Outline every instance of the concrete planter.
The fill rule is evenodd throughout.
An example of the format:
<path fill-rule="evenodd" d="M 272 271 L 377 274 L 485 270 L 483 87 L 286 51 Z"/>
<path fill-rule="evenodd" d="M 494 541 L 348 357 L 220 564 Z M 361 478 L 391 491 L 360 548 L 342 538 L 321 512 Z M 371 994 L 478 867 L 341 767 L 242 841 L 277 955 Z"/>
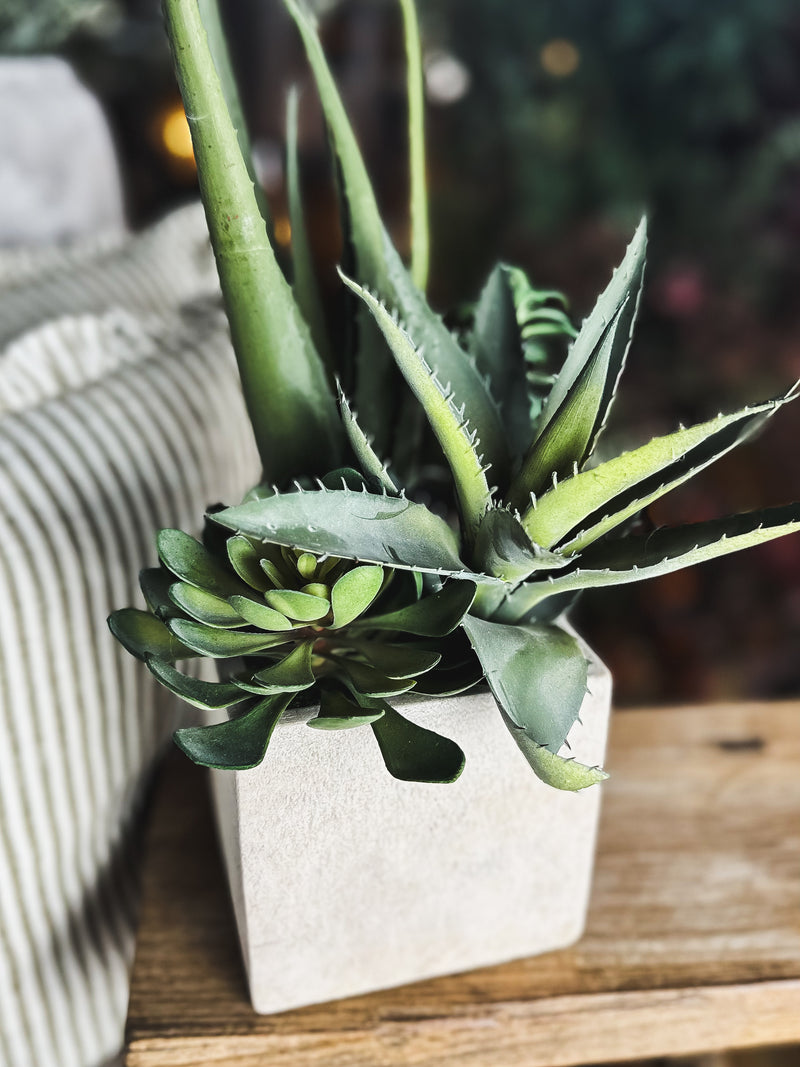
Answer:
<path fill-rule="evenodd" d="M 466 755 L 466 769 L 454 785 L 428 785 L 395 781 L 386 771 L 369 728 L 323 733 L 302 726 L 312 709 L 278 725 L 261 767 L 241 772 L 211 772 L 217 817 L 253 1005 L 258 1012 L 270 1013 L 523 957 L 567 946 L 582 934 L 588 904 L 600 794 L 598 786 L 575 795 L 550 789 L 536 779 L 501 720 L 488 690 L 448 699 L 406 699 L 403 714 L 458 741 Z M 572 752 L 581 762 L 602 763 L 610 710 L 611 680 L 605 665 L 592 656 L 589 694 L 569 739 Z"/>

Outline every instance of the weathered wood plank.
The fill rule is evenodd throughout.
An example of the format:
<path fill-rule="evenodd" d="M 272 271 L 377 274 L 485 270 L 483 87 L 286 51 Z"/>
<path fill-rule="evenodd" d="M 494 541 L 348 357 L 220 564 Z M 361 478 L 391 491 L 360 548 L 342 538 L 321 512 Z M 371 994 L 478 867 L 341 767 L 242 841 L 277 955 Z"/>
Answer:
<path fill-rule="evenodd" d="M 571 950 L 270 1017 L 255 1016 L 247 1002 L 237 944 L 214 845 L 210 813 L 198 770 L 183 763 L 171 765 L 154 805 L 143 911 L 129 1017 L 129 1067 L 286 1063 L 296 1067 L 443 1067 L 456 1062 L 471 1067 L 550 1067 L 800 1040 L 800 703 L 742 705 L 618 713 L 614 722 L 593 902 L 586 937 Z"/>

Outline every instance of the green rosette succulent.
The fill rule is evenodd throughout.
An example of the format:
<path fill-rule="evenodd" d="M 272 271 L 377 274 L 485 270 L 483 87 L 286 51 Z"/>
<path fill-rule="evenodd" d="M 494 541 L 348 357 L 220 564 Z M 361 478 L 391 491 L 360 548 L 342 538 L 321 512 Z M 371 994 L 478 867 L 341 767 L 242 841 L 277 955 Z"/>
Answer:
<path fill-rule="evenodd" d="M 411 0 L 402 0 L 408 56 L 413 239 L 408 269 L 384 230 L 360 152 L 308 10 L 297 0 L 284 0 L 303 40 L 328 125 L 339 178 L 345 248 L 342 294 L 352 327 L 341 349 L 327 338 L 305 237 L 296 158 L 297 100 L 290 96 L 288 186 L 293 236 L 293 277 L 285 277 L 274 254 L 251 178 L 246 142 L 230 117 L 240 112 L 211 0 L 166 0 L 166 15 L 195 146 L 201 187 L 241 377 L 264 467 L 264 483 L 242 503 L 209 514 L 204 546 L 178 531 L 162 531 L 158 540 L 161 567 L 142 575 L 149 612 L 127 609 L 112 616 L 112 631 L 174 692 L 207 710 L 229 709 L 228 722 L 179 731 L 175 738 L 191 758 L 214 767 L 248 767 L 261 761 L 276 723 L 291 705 L 316 703 L 315 729 L 370 725 L 391 774 L 410 780 L 453 781 L 464 763 L 456 744 L 406 721 L 389 702 L 405 693 L 446 694 L 486 682 L 505 724 L 534 771 L 547 784 L 572 791 L 598 783 L 606 773 L 570 759 L 567 743 L 587 693 L 588 665 L 579 641 L 559 624 L 560 616 L 583 590 L 647 579 L 800 530 L 800 504 L 641 534 L 635 521 L 653 502 L 746 440 L 796 392 L 679 430 L 600 463 L 595 454 L 627 357 L 643 283 L 646 240 L 644 221 L 589 317 L 575 330 L 560 294 L 535 289 L 521 271 L 501 265 L 492 272 L 463 329 L 454 335 L 426 301 L 427 253 L 419 48 Z M 221 681 L 204 683 L 177 670 L 177 660 L 206 655 L 219 662 Z M 560 368 L 552 356 L 570 340 Z"/>

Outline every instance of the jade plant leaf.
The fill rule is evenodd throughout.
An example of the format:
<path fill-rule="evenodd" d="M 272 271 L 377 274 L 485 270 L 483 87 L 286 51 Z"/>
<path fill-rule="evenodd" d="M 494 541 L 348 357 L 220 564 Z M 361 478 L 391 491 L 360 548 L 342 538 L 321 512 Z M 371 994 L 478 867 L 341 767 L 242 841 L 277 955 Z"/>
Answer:
<path fill-rule="evenodd" d="M 159 556 L 164 566 L 182 581 L 222 598 L 235 594 L 247 594 L 248 588 L 221 565 L 209 551 L 197 540 L 184 532 L 174 529 L 161 529 L 157 536 L 157 547 Z"/>
<path fill-rule="evenodd" d="M 291 590 L 280 589 L 267 591 L 264 595 L 266 603 L 278 613 L 298 622 L 315 622 L 327 616 L 330 610 L 330 602 L 325 598 L 312 594 Z"/>
<path fill-rule="evenodd" d="M 175 582 L 170 587 L 169 593 L 174 603 L 192 618 L 207 625 L 222 628 L 243 627 L 245 620 L 228 601 L 197 587 L 184 582 Z"/>
<path fill-rule="evenodd" d="M 486 679 L 499 706 L 512 722 L 535 742 L 557 753 L 577 719 L 587 690 L 588 665 L 576 639 L 558 627 L 539 625 L 517 626 L 490 622 L 467 615 L 462 625 L 482 665 Z"/>
<path fill-rule="evenodd" d="M 336 657 L 335 661 L 340 670 L 337 675 L 356 697 L 361 696 L 376 698 L 397 696 L 407 692 L 415 686 L 415 680 L 406 678 L 397 679 L 389 677 L 371 666 L 349 658 Z"/>
<path fill-rule="evenodd" d="M 226 545 L 228 556 L 232 566 L 241 579 L 254 590 L 264 593 L 270 587 L 270 583 L 261 565 L 260 556 L 249 540 L 245 537 L 239 535 L 228 538 Z"/>
<path fill-rule="evenodd" d="M 369 706 L 383 709 L 384 715 L 371 725 L 387 769 L 398 780 L 428 783 L 451 783 L 459 777 L 464 767 L 464 754 L 458 745 L 451 740 L 412 722 L 383 701 L 370 701 Z"/>
<path fill-rule="evenodd" d="M 746 439 L 786 402 L 796 398 L 794 390 L 783 397 L 656 438 L 644 445 L 563 481 L 543 494 L 523 515 L 521 522 L 532 539 L 547 547 L 566 541 L 569 551 L 578 551 L 688 479 Z"/>
<path fill-rule="evenodd" d="M 209 710 L 231 707 L 247 698 L 240 688 L 232 683 L 210 682 L 188 676 L 178 671 L 170 664 L 149 654 L 144 659 L 150 671 L 166 688 L 192 705 Z"/>
<path fill-rule="evenodd" d="M 333 612 L 333 627 L 338 628 L 347 626 L 366 611 L 380 592 L 384 579 L 383 567 L 371 566 L 360 566 L 348 571 L 337 580 L 331 591 L 331 605 Z"/>
<path fill-rule="evenodd" d="M 283 659 L 274 665 L 258 672 L 254 677 L 262 690 L 276 693 L 283 692 L 298 692 L 311 687 L 316 682 L 312 667 L 313 641 L 307 641 L 297 646 Z"/>
<path fill-rule="evenodd" d="M 285 615 L 262 602 L 258 602 L 248 597 L 234 596 L 229 599 L 232 606 L 246 622 L 263 630 L 276 632 L 289 630 L 293 629 L 293 624 Z"/>
<path fill-rule="evenodd" d="M 178 747 L 194 762 L 200 765 L 218 769 L 243 770 L 257 766 L 262 762 L 276 725 L 291 700 L 292 694 L 282 693 L 259 701 L 243 715 L 218 724 L 202 727 L 190 727 L 178 729 L 173 736 Z"/>
<path fill-rule="evenodd" d="M 343 693 L 337 690 L 326 689 L 322 690 L 320 697 L 320 709 L 318 715 L 308 721 L 307 725 L 315 729 L 328 730 L 348 729 L 374 722 L 385 714 L 382 709 L 366 711 L 352 701 Z"/>
<path fill-rule="evenodd" d="M 409 500 L 342 489 L 287 493 L 228 508 L 214 515 L 214 520 L 233 530 L 318 555 L 329 555 L 376 564 L 488 580 L 485 576 L 470 575 L 459 557 L 457 538 L 445 522 L 426 508 Z"/>
<path fill-rule="evenodd" d="M 141 570 L 139 574 L 139 583 L 147 605 L 157 618 L 165 620 L 182 613 L 170 596 L 169 590 L 174 581 L 174 576 L 162 567 L 154 567 Z"/>
<path fill-rule="evenodd" d="M 562 478 L 572 474 L 576 465 L 580 468 L 592 451 L 607 418 L 628 351 L 642 285 L 646 244 L 646 229 L 644 219 L 632 239 L 623 261 L 583 325 L 553 386 L 543 410 L 536 437 L 524 459 L 522 468 L 511 489 L 509 500 L 520 511 L 528 506 L 531 494 L 538 494 L 549 484 L 552 477 Z"/>
<path fill-rule="evenodd" d="M 108 625 L 113 635 L 130 654 L 143 661 L 149 654 L 169 662 L 173 662 L 178 659 L 193 657 L 199 653 L 178 639 L 158 618 L 149 612 L 133 608 L 125 608 L 114 612 L 108 619 Z"/>
<path fill-rule="evenodd" d="M 454 631 L 470 608 L 475 597 L 477 586 L 475 582 L 467 580 L 447 581 L 441 590 L 417 602 L 390 612 L 364 617 L 352 623 L 352 630 L 381 630 L 394 631 L 429 637 L 442 637 Z"/>
<path fill-rule="evenodd" d="M 390 679 L 399 679 L 414 678 L 434 668 L 441 660 L 441 653 L 417 647 L 413 644 L 394 644 L 374 641 L 370 642 L 350 642 L 356 651 L 367 659 L 370 665 Z"/>
<path fill-rule="evenodd" d="M 532 741 L 525 731 L 513 723 L 504 713 L 503 718 L 514 739 L 538 778 L 548 785 L 565 791 L 579 791 L 607 779 L 609 775 L 599 767 L 592 767 L 579 763 L 575 759 L 555 754 L 551 750 Z"/>
<path fill-rule="evenodd" d="M 286 642 L 287 634 L 253 633 L 215 628 L 193 620 L 185 619 L 172 619 L 170 623 L 170 628 L 177 638 L 196 653 L 214 658 L 224 658 L 250 655 Z M 161 658 L 170 659 L 166 656 Z"/>

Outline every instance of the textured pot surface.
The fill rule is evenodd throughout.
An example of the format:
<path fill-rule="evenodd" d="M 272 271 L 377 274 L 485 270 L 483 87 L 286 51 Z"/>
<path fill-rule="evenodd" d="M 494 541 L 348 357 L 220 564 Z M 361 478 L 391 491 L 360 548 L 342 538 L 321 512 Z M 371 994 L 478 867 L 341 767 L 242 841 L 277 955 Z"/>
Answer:
<path fill-rule="evenodd" d="M 270 1013 L 553 950 L 574 942 L 583 930 L 589 896 L 600 795 L 598 786 L 576 794 L 552 790 L 536 779 L 502 721 L 490 693 L 481 691 L 454 698 L 405 700 L 402 714 L 457 741 L 466 753 L 466 768 L 456 784 L 438 785 L 398 782 L 386 772 L 371 730 L 366 727 L 336 732 L 315 731 L 294 720 L 278 726 L 262 766 L 243 772 L 212 772 L 218 821 L 253 1004 L 258 1012 Z M 569 739 L 572 754 L 584 763 L 602 763 L 609 719 L 611 684 L 607 668 L 593 658 L 589 694 Z"/>

